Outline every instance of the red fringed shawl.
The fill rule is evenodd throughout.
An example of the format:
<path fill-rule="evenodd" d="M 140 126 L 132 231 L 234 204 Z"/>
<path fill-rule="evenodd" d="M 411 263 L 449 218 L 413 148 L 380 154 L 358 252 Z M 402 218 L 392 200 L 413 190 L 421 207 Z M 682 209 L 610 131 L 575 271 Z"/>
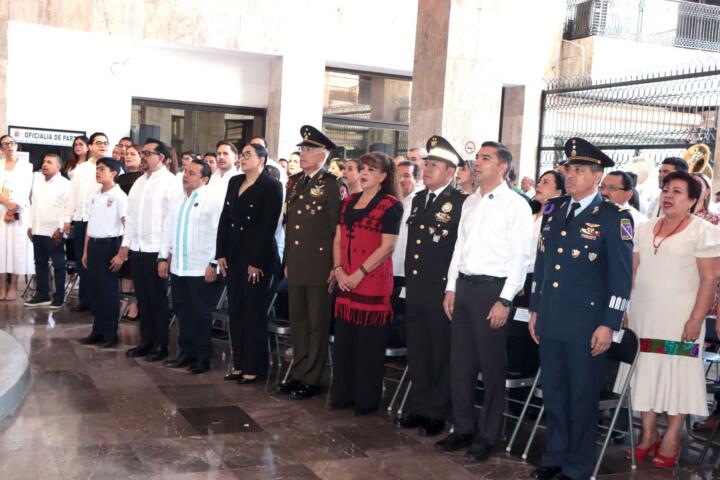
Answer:
<path fill-rule="evenodd" d="M 356 325 L 369 326 L 385 325 L 392 322 L 393 314 L 390 299 L 393 287 L 393 275 L 392 260 L 389 255 L 381 265 L 368 273 L 352 291 L 338 293 L 335 305 L 335 317 Z M 382 219 L 386 211 L 400 200 L 386 194 L 367 215 L 357 220 L 349 227 L 344 223 L 345 212 L 354 196 L 350 196 L 343 202 L 340 219 L 342 266 L 346 273 L 351 274 L 381 245 L 381 234 Z"/>

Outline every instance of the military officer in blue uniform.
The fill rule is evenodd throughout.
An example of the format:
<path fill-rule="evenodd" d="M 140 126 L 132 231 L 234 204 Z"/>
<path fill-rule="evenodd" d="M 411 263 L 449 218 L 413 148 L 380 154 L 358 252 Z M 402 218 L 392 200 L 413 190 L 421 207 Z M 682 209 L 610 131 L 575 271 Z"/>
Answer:
<path fill-rule="evenodd" d="M 593 471 L 598 415 L 599 393 L 602 381 L 605 353 L 611 344 L 613 331 L 620 329 L 631 291 L 633 223 L 630 212 L 600 196 L 597 189 L 605 168 L 612 167 L 615 163 L 594 145 L 580 138 L 571 138 L 565 145 L 567 195 L 548 201 L 544 210 L 532 287 L 530 333 L 539 346 L 547 427 L 546 447 L 541 466 L 530 475 L 534 479 L 588 479 Z"/>
<path fill-rule="evenodd" d="M 410 393 L 410 415 L 395 420 L 394 425 L 399 428 L 418 428 L 421 436 L 435 436 L 444 430 L 446 418 L 450 417 L 450 345 L 451 325 L 443 309 L 443 302 L 448 270 L 453 254 L 463 203 L 467 197 L 452 186 L 452 180 L 461 157 L 448 141 L 439 135 L 434 135 L 427 142 L 428 155 L 423 173 L 423 182 L 426 188 L 415 195 L 407 222 L 408 229 L 405 261 L 406 315 L 406 333 L 409 370 L 412 386 Z"/>

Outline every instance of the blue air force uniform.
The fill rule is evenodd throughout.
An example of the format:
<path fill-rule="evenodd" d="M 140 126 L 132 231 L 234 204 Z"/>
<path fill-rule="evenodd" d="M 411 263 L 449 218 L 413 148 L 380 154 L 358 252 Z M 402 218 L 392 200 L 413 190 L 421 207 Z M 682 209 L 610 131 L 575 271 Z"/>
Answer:
<path fill-rule="evenodd" d="M 583 199 L 565 196 L 547 201 L 545 206 L 534 273 L 530 310 L 537 313 L 535 331 L 540 339 L 541 378 L 547 419 L 547 442 L 542 464 L 545 469 L 556 470 L 573 479 L 588 479 L 593 469 L 598 416 L 598 405 L 605 355 L 591 356 L 591 336 L 600 325 L 618 331 L 629 300 L 632 276 L 632 248 L 633 226 L 630 212 L 595 193 Z M 615 165 L 612 160 L 588 142 L 575 137 L 565 145 L 569 163 L 593 164 L 605 167 Z M 533 473 L 533 478 L 547 478 L 547 471 L 542 468 Z"/>

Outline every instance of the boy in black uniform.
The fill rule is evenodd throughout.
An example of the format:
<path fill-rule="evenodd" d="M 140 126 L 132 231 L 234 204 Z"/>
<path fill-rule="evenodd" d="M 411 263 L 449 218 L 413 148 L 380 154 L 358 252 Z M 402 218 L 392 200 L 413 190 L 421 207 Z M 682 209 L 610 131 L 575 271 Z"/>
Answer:
<path fill-rule="evenodd" d="M 114 181 L 120 170 L 120 163 L 109 156 L 96 160 L 96 181 L 101 184 L 101 190 L 92 201 L 86 233 L 82 264 L 87 270 L 87 277 L 90 290 L 91 309 L 94 316 L 91 334 L 79 341 L 83 344 L 99 344 L 104 348 L 113 348 L 118 342 L 119 292 L 118 273 L 123 263 L 118 253 L 124 228 L 125 217 L 127 209 L 127 196 Z"/>

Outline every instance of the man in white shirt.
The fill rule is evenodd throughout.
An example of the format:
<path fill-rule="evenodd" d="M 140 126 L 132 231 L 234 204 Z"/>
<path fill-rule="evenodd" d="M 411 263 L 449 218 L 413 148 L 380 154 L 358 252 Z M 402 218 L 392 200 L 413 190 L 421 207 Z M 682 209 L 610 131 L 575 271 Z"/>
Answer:
<path fill-rule="evenodd" d="M 505 404 L 506 346 L 506 324 L 511 303 L 524 284 L 531 250 L 533 222 L 531 210 L 526 199 L 508 187 L 505 178 L 512 161 L 512 155 L 505 145 L 494 142 L 484 142 L 476 156 L 474 178 L 479 187 L 463 204 L 457 239 L 448 272 L 444 308 L 451 322 L 451 386 L 454 432 L 434 446 L 440 451 L 453 451 L 472 446 L 466 453 L 466 457 L 476 462 L 486 461 L 499 438 Z M 475 419 L 475 405 L 478 373 L 482 372 L 485 390 L 483 410 L 479 423 Z"/>
<path fill-rule="evenodd" d="M 119 281 L 118 273 L 123 263 L 119 251 L 127 207 L 127 196 L 114 181 L 120 171 L 120 163 L 111 157 L 101 157 L 96 162 L 96 178 L 102 189 L 91 201 L 89 217 L 81 262 L 86 269 L 91 303 L 91 309 L 94 316 L 91 333 L 80 340 L 81 344 L 99 344 L 103 348 L 114 348 L 118 343 Z"/>
<path fill-rule="evenodd" d="M 173 201 L 177 200 L 177 182 L 175 177 L 164 165 L 170 154 L 167 145 L 158 139 L 148 138 L 140 153 L 144 174 L 138 178 L 131 188 L 128 198 L 128 208 L 125 234 L 123 238 L 121 255 L 124 260 L 130 260 L 131 270 L 139 310 L 141 342 L 139 346 L 130 349 L 126 352 L 128 357 L 144 357 L 150 362 L 162 360 L 168 356 L 168 332 L 170 315 L 167 293 L 167 279 L 160 278 L 157 271 L 158 253 L 162 243 L 165 220 Z"/>
<path fill-rule="evenodd" d="M 521 179 L 520 189 L 521 188 L 527 198 L 533 199 L 536 193 L 534 187 L 534 180 L 526 176 Z"/>
<path fill-rule="evenodd" d="M 83 243 L 85 237 L 91 202 L 100 189 L 95 177 L 96 169 L 95 164 L 97 159 L 104 157 L 107 153 L 109 145 L 108 136 L 101 132 L 94 132 L 89 139 L 89 155 L 87 161 L 80 163 L 73 171 L 70 190 L 65 208 L 63 229 L 66 236 L 72 236 L 76 265 L 76 271 L 79 276 L 79 297 L 78 304 L 69 310 L 73 312 L 79 312 L 89 310 L 90 304 L 87 281 L 84 280 L 86 270 L 81 264 L 80 260 L 83 253 Z"/>
<path fill-rule="evenodd" d="M 240 173 L 236 168 L 235 164 L 238 158 L 238 150 L 236 146 L 230 142 L 223 140 L 216 143 L 216 152 L 217 170 L 211 177 L 208 186 L 216 190 L 218 195 L 224 199 L 230 178 Z"/>
<path fill-rule="evenodd" d="M 633 197 L 632 178 L 625 172 L 617 170 L 608 173 L 598 187 L 599 193 L 605 198 L 614 202 L 630 212 L 633 220 L 634 226 L 637 230 L 638 225 L 648 220 L 646 217 L 627 202 Z"/>
<path fill-rule="evenodd" d="M 658 171 L 658 187 L 659 189 L 654 197 L 649 201 L 647 212 L 647 216 L 649 219 L 656 218 L 662 215 L 662 211 L 660 207 L 659 199 L 660 193 L 663 187 L 663 180 L 668 174 L 679 170 L 688 171 L 688 166 L 686 161 L 678 157 L 667 157 L 662 162 Z"/>
<path fill-rule="evenodd" d="M 183 197 L 174 202 L 167 217 L 162 246 L 158 255 L 158 273 L 161 278 L 167 278 L 169 273 L 173 297 L 173 308 L 178 320 L 178 357 L 165 363 L 166 367 L 175 368 L 189 367 L 191 373 L 203 373 L 208 370 L 212 352 L 211 337 L 212 329 L 213 283 L 216 278 L 215 243 L 223 199 L 212 189 L 206 186 L 211 174 L 209 164 L 199 160 L 193 160 L 185 165 L 183 176 Z"/>
<path fill-rule="evenodd" d="M 425 188 L 422 179 L 423 175 L 423 171 L 425 167 L 425 161 L 429 155 L 425 147 L 415 147 L 408 150 L 407 155 L 407 160 L 411 162 L 417 166 L 419 170 L 417 177 L 418 179 L 416 183 L 416 192 Z"/>
<path fill-rule="evenodd" d="M 64 292 L 66 272 L 65 255 L 65 241 L 63 233 L 63 214 L 70 188 L 70 181 L 60 174 L 61 164 L 61 159 L 57 154 L 51 153 L 44 156 L 40 174 L 36 174 L 33 184 L 28 235 L 33 244 L 36 276 L 36 292 L 32 299 L 24 303 L 26 307 L 49 306 L 54 309 L 62 307 L 64 299 Z M 51 302 L 49 291 L 49 261 L 52 261 L 55 284 L 55 291 Z"/>

